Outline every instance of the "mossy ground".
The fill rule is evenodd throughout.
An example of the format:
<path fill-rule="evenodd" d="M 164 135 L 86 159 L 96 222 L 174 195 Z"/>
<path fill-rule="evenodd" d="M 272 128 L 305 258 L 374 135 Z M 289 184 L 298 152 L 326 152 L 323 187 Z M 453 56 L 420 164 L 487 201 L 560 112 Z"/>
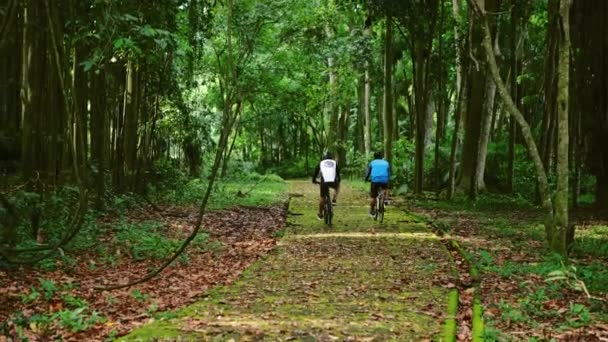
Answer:
<path fill-rule="evenodd" d="M 203 300 L 176 313 L 172 319 L 159 319 L 125 337 L 124 340 L 146 340 L 163 339 L 227 341 L 278 340 L 319 341 L 342 340 L 391 340 L 400 341 L 428 339 L 439 336 L 448 300 L 448 289 L 441 286 L 452 274 L 453 270 L 449 257 L 435 236 L 429 233 L 423 224 L 395 206 L 388 207 L 384 224 L 379 224 L 367 216 L 367 195 L 344 183 L 335 211 L 334 225 L 329 227 L 315 218 L 318 198 L 318 188 L 305 181 L 290 182 L 291 202 L 287 230 L 275 251 L 246 271 L 235 284 L 211 290 Z"/>

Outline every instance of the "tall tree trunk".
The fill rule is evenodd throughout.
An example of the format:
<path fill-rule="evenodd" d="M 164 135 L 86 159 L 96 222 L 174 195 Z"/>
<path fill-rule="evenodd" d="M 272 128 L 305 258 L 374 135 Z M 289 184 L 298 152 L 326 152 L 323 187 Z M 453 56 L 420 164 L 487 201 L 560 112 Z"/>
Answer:
<path fill-rule="evenodd" d="M 328 85 L 329 89 L 328 110 L 328 117 L 329 127 L 327 133 L 327 148 L 335 153 L 337 149 L 337 138 L 339 116 L 338 93 L 338 82 L 335 67 L 335 59 L 331 55 L 327 60 L 329 72 L 329 81 Z M 334 28 L 328 24 L 326 27 L 326 33 L 328 40 L 332 40 L 335 37 Z"/>
<path fill-rule="evenodd" d="M 584 89 L 592 97 L 588 100 L 591 104 L 588 113 L 593 113 L 587 120 L 586 127 L 591 133 L 590 146 L 587 159 L 590 165 L 592 172 L 596 179 L 595 198 L 594 207 L 605 215 L 608 211 L 608 150 L 605 145 L 608 140 L 608 40 L 608 30 L 606 23 L 608 16 L 608 4 L 604 2 L 597 3 L 584 2 L 580 5 L 586 5 L 586 14 L 585 19 L 589 24 L 590 38 L 583 50 L 589 52 L 588 63 L 590 70 L 587 79 L 590 84 Z"/>
<path fill-rule="evenodd" d="M 91 142 L 91 157 L 92 175 L 95 192 L 95 205 L 98 210 L 103 209 L 106 189 L 105 178 L 108 166 L 108 138 L 109 132 L 108 125 L 105 86 L 105 73 L 101 72 L 92 77 L 91 82 L 92 91 L 91 102 L 91 118 L 90 122 Z"/>
<path fill-rule="evenodd" d="M 86 170 L 86 161 L 87 150 L 86 146 L 87 136 L 87 119 L 88 85 L 87 74 L 86 74 L 81 64 L 87 56 L 87 49 L 80 45 L 75 48 L 74 54 L 73 73 L 73 83 L 75 106 L 75 124 L 76 140 L 84 146 L 79 147 L 79 152 L 74 161 L 80 169 L 80 174 L 85 182 L 87 177 Z"/>
<path fill-rule="evenodd" d="M 567 252 L 566 239 L 566 235 L 568 231 L 568 212 L 569 170 L 568 163 L 569 127 L 568 121 L 569 99 L 570 46 L 570 0 L 559 0 L 559 7 L 560 29 L 557 98 L 558 137 L 557 156 L 557 187 L 555 197 L 555 229 L 551 245 L 552 250 L 565 256 Z"/>
<path fill-rule="evenodd" d="M 467 40 L 460 39 L 461 33 L 459 27 L 462 20 L 460 2 L 460 0 L 452 0 L 452 4 L 453 16 L 456 23 L 454 27 L 454 35 L 456 44 L 455 48 L 456 52 L 455 56 L 456 66 L 456 102 L 454 105 L 454 129 L 452 137 L 450 153 L 450 164 L 447 198 L 452 199 L 455 191 L 456 183 L 457 161 L 456 155 L 460 145 L 461 125 L 463 116 L 463 111 L 465 107 L 467 91 L 467 87 L 462 76 L 468 73 L 464 70 L 467 52 L 470 48 Z"/>
<path fill-rule="evenodd" d="M 133 61 L 129 60 L 126 67 L 126 73 L 124 97 L 124 165 L 126 180 L 126 185 L 129 190 L 134 190 L 136 177 L 137 168 L 138 116 L 138 98 L 139 96 L 137 67 Z"/>
<path fill-rule="evenodd" d="M 379 142 L 384 142 L 383 119 L 383 114 L 384 92 L 384 86 L 376 88 L 376 123 L 374 133 L 376 133 L 372 135 L 372 141 Z M 384 84 L 384 80 L 382 80 L 382 84 Z"/>
<path fill-rule="evenodd" d="M 365 146 L 364 141 L 365 137 L 364 133 L 365 125 L 364 119 L 365 95 L 365 78 L 364 73 L 358 77 L 357 86 L 357 100 L 358 104 L 357 109 L 356 123 L 354 128 L 354 132 L 353 136 L 355 152 L 360 153 L 365 153 Z"/>
<path fill-rule="evenodd" d="M 460 138 L 463 112 L 465 110 L 467 101 L 466 99 L 467 93 L 466 89 L 468 85 L 466 77 L 462 79 L 454 114 L 454 120 L 455 124 L 452 138 L 450 156 L 449 185 L 447 196 L 448 199 L 452 199 L 455 192 L 456 184 L 457 161 L 456 154 L 459 148 L 461 137 Z"/>
<path fill-rule="evenodd" d="M 549 171 L 552 167 L 552 161 L 554 153 L 554 144 L 556 135 L 557 113 L 556 103 L 557 105 L 558 69 L 559 48 L 560 22 L 558 16 L 559 1 L 548 1 L 548 11 L 549 15 L 546 39 L 548 47 L 546 52 L 545 61 L 544 86 L 544 96 L 545 112 L 542 123 L 542 131 L 540 143 L 541 154 L 545 169 Z"/>
<path fill-rule="evenodd" d="M 484 180 L 487 151 L 490 138 L 491 126 L 493 109 L 495 104 L 495 100 L 496 86 L 490 75 L 486 75 L 485 99 L 484 102 L 479 142 L 476 160 L 476 165 L 473 186 L 473 197 L 476 197 L 478 192 L 485 190 L 486 185 Z"/>
<path fill-rule="evenodd" d="M 518 30 L 519 18 L 517 8 L 517 0 L 511 0 L 511 38 L 510 42 L 511 56 L 511 76 L 510 83 L 511 96 L 516 106 L 519 104 L 519 96 L 517 80 L 519 76 L 518 61 L 518 46 L 519 34 Z M 515 120 L 511 117 L 509 120 L 508 151 L 506 190 L 508 193 L 512 193 L 514 189 L 514 180 L 515 174 L 514 170 L 515 164 L 515 152 L 517 128 Z"/>
<path fill-rule="evenodd" d="M 113 136 L 112 156 L 113 184 L 118 191 L 124 191 L 126 186 L 124 162 L 125 158 L 125 116 L 124 118 L 125 110 L 125 96 L 126 91 L 125 82 L 126 73 L 124 67 L 116 67 L 114 76 L 115 94 L 122 94 L 122 99 L 114 98 L 114 105 Z"/>
<path fill-rule="evenodd" d="M 464 125 L 464 138 L 461 159 L 461 163 L 460 174 L 458 182 L 458 187 L 465 192 L 470 194 L 473 187 L 478 154 L 484 98 L 485 84 L 485 71 L 483 65 L 472 65 L 469 69 L 468 81 L 469 83 L 467 93 L 467 104 L 463 121 Z M 473 38 L 473 45 L 479 44 L 479 39 Z M 479 62 L 482 56 L 477 56 Z"/>
<path fill-rule="evenodd" d="M 45 26 L 42 2 L 35 0 L 24 0 L 23 5 L 23 53 L 21 86 L 22 112 L 23 117 L 22 128 L 22 171 L 24 180 L 28 182 L 35 178 L 42 169 L 40 159 L 43 153 L 41 139 L 44 139 L 43 132 L 40 126 L 42 122 L 41 117 L 43 109 L 43 80 L 45 73 L 46 59 L 45 40 L 44 31 L 40 28 Z"/>
<path fill-rule="evenodd" d="M 392 161 L 393 132 L 393 94 L 392 84 L 393 62 L 392 58 L 393 40 L 393 29 L 392 16 L 389 12 L 386 17 L 385 45 L 384 58 L 384 98 L 383 109 L 384 155 L 387 160 Z"/>
<path fill-rule="evenodd" d="M 487 151 L 487 139 L 489 139 L 489 130 L 494 99 L 495 87 L 484 62 L 484 53 L 476 48 L 481 42 L 483 38 L 482 32 L 479 27 L 475 27 L 470 33 L 472 55 L 475 59 L 469 70 L 469 87 L 468 102 L 464 124 L 464 137 L 459 188 L 468 193 L 470 198 L 475 198 L 480 186 L 483 186 L 483 176 L 485 165 L 485 155 Z M 483 5 L 495 12 L 499 7 L 498 0 L 487 0 Z M 497 37 L 496 23 L 492 21 L 492 48 L 494 53 L 495 46 L 494 42 Z"/>
<path fill-rule="evenodd" d="M 339 119 L 338 124 L 338 142 L 336 151 L 337 157 L 337 162 L 343 167 L 347 164 L 346 155 L 346 146 L 348 131 L 348 115 L 351 109 L 347 106 L 341 107 Z"/>
<path fill-rule="evenodd" d="M 437 114 L 435 138 L 434 163 L 434 184 L 438 193 L 440 190 L 441 181 L 440 168 L 440 146 L 443 140 L 445 121 L 445 104 L 446 104 L 444 84 L 444 67 L 443 56 L 444 52 L 442 35 L 444 31 L 444 7 L 442 3 L 440 6 L 440 22 L 438 32 L 439 47 L 438 49 L 439 63 L 437 99 L 438 107 Z"/>
<path fill-rule="evenodd" d="M 22 46 L 23 40 L 23 16 L 19 13 L 21 9 L 16 0 L 10 1 L 5 20 L 5 26 L 0 28 L 0 39 L 4 40 L 0 44 L 0 75 L 6 75 L 0 78 L 0 133 L 4 138 L 0 146 L 0 178 L 7 179 L 1 174 L 17 172 L 18 161 L 21 157 L 21 148 L 20 143 L 21 135 L 21 101 L 20 94 L 21 88 L 22 56 L 23 50 Z M 0 180 L 0 186 L 4 185 Z"/>
<path fill-rule="evenodd" d="M 425 85 L 425 64 L 424 47 L 425 43 L 420 41 L 416 40 L 414 50 L 414 73 L 415 77 L 414 84 L 416 115 L 415 153 L 414 178 L 414 194 L 421 194 L 423 190 L 424 178 L 424 164 L 425 146 L 427 127 L 426 128 L 427 121 L 426 119 L 428 108 Z"/>
<path fill-rule="evenodd" d="M 371 152 L 371 115 L 370 111 L 371 105 L 371 87 L 370 70 L 369 63 L 367 60 L 365 66 L 365 70 L 364 103 L 364 137 L 365 155 L 369 156 Z"/>

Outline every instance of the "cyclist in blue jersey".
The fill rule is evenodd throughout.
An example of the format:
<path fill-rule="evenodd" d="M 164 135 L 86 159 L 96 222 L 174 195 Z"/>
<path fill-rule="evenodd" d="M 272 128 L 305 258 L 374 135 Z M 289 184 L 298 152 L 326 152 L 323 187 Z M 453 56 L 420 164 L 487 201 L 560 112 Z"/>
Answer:
<path fill-rule="evenodd" d="M 382 152 L 378 151 L 374 153 L 374 160 L 370 162 L 367 174 L 365 180 L 370 181 L 371 179 L 370 195 L 371 199 L 370 204 L 370 216 L 374 218 L 375 212 L 375 206 L 376 198 L 380 190 L 385 191 L 385 199 L 386 197 L 386 192 L 390 178 L 390 165 L 388 161 L 384 160 Z"/>

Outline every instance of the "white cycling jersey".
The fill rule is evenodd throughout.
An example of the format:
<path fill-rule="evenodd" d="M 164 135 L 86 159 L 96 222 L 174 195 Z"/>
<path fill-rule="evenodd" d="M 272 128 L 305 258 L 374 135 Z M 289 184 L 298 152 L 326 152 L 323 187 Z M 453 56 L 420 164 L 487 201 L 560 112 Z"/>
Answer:
<path fill-rule="evenodd" d="M 337 164 L 335 160 L 329 159 L 325 159 L 320 162 L 320 169 L 322 180 L 323 182 L 327 183 L 336 181 L 336 170 Z"/>

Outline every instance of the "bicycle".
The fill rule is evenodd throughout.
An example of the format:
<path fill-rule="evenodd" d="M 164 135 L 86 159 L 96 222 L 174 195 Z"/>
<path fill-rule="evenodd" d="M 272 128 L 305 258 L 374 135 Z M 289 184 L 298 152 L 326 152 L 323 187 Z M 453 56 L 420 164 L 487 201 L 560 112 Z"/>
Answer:
<path fill-rule="evenodd" d="M 324 196 L 324 220 L 325 224 L 330 226 L 332 225 L 333 213 L 333 207 L 329 194 L 328 194 Z"/>
<path fill-rule="evenodd" d="M 385 208 L 384 207 L 385 197 L 385 193 L 386 189 L 379 189 L 378 194 L 376 197 L 376 207 L 375 209 L 374 220 L 380 221 L 378 222 L 381 223 L 383 222 Z"/>
<path fill-rule="evenodd" d="M 324 206 L 324 211 L 323 215 L 325 224 L 329 225 L 330 226 L 332 225 L 333 213 L 333 207 L 329 192 L 328 190 L 328 193 L 323 196 Z M 314 182 L 320 186 L 322 186 L 321 182 L 316 181 Z"/>

